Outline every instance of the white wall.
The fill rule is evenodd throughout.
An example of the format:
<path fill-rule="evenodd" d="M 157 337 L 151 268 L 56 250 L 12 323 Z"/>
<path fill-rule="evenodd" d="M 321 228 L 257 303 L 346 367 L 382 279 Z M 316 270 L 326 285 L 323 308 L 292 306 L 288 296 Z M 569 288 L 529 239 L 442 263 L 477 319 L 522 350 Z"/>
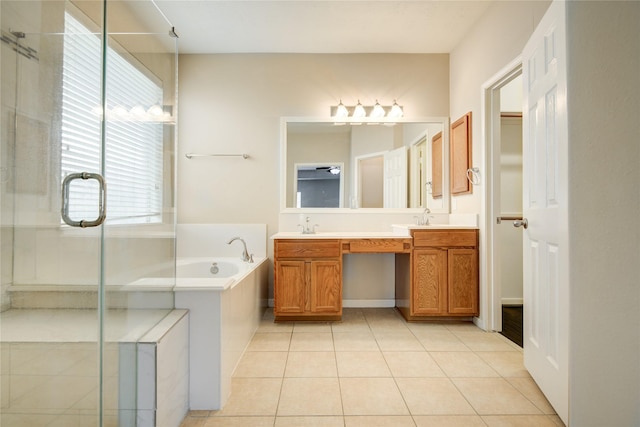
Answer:
<path fill-rule="evenodd" d="M 279 231 L 294 231 L 298 222 L 298 214 L 280 214 L 280 170 L 286 165 L 280 165 L 280 117 L 330 117 L 330 107 L 342 100 L 345 105 L 353 105 L 359 100 L 365 105 L 373 105 L 377 99 L 382 104 L 390 104 L 395 99 L 404 107 L 405 117 L 447 117 L 449 113 L 449 56 L 445 54 L 346 54 L 342 55 L 288 54 L 239 54 L 235 55 L 180 55 L 180 86 L 178 176 L 178 223 L 267 223 L 269 236 Z M 390 224 L 397 222 L 412 222 L 412 214 L 390 214 L 364 215 L 356 211 L 342 214 L 311 213 L 312 223 L 320 224 L 319 231 L 365 230 L 391 229 Z M 203 158 L 188 160 L 183 155 L 188 152 L 205 153 L 248 153 L 252 158 Z M 344 293 L 355 299 L 369 297 L 349 289 L 367 289 L 354 274 L 356 282 L 346 277 Z M 372 295 L 388 294 L 387 288 L 394 285 L 384 278 L 377 276 L 377 283 L 369 283 Z M 375 266 L 379 259 L 373 255 L 364 263 Z M 385 265 L 391 272 L 394 268 L 393 259 L 388 259 Z M 272 257 L 273 247 L 270 243 L 268 252 Z"/>
<path fill-rule="evenodd" d="M 640 2 L 567 2 L 568 60 L 569 169 L 570 285 L 570 424 L 577 426 L 640 426 L 640 231 L 636 225 L 640 216 L 640 142 L 640 47 Z"/>
<path fill-rule="evenodd" d="M 497 2 L 491 6 L 461 43 L 451 52 L 450 97 L 451 108 L 450 115 L 452 122 L 468 112 L 472 111 L 472 166 L 480 168 L 480 185 L 473 186 L 473 194 L 452 197 L 452 213 L 476 213 L 480 215 L 481 228 L 486 220 L 482 211 L 482 205 L 485 177 L 489 173 L 484 169 L 485 159 L 485 143 L 482 133 L 481 87 L 503 68 L 514 60 L 520 55 L 525 44 L 549 5 L 548 1 L 523 1 L 521 2 Z M 486 238 L 484 228 L 480 230 L 480 308 L 479 325 L 488 323 L 489 310 L 486 277 Z"/>
<path fill-rule="evenodd" d="M 640 231 L 634 224 L 640 216 L 640 195 L 637 184 L 640 180 L 639 119 L 640 103 L 640 38 L 637 25 L 640 20 L 640 2 L 567 2 L 569 151 L 570 279 L 570 418 L 571 426 L 640 425 L 640 252 Z M 482 167 L 483 161 L 480 115 L 482 84 L 518 56 L 525 42 L 547 7 L 548 2 L 497 2 L 451 55 L 451 118 L 455 119 L 468 111 L 473 111 L 474 165 Z M 480 192 L 456 198 L 459 211 L 480 212 Z"/>
<path fill-rule="evenodd" d="M 450 102 L 451 106 L 450 117 L 453 122 L 468 112 L 472 111 L 472 165 L 480 168 L 481 177 L 485 175 L 481 131 L 481 88 L 484 83 L 521 54 L 522 49 L 549 5 L 549 1 L 500 1 L 491 6 L 482 18 L 465 38 L 450 54 Z M 481 191 L 475 186 L 472 194 L 453 197 L 452 211 L 459 213 L 479 213 L 481 208 Z"/>

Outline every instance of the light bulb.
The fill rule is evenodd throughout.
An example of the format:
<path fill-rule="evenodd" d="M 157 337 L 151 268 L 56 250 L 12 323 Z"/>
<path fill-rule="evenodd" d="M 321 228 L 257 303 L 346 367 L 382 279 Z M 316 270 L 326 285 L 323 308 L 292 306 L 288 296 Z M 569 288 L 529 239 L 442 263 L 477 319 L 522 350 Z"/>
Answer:
<path fill-rule="evenodd" d="M 344 105 L 340 99 L 340 102 L 336 108 L 335 117 L 343 118 L 348 116 L 349 113 L 347 109 Z"/>
<path fill-rule="evenodd" d="M 403 112 L 402 108 L 398 105 L 396 101 L 394 99 L 394 103 L 392 106 L 391 110 L 388 115 L 388 117 L 397 118 L 399 118 L 403 116 Z"/>
<path fill-rule="evenodd" d="M 367 117 L 366 116 L 366 112 L 359 100 L 358 103 L 355 107 L 352 116 L 352 117 L 357 118 Z"/>
<path fill-rule="evenodd" d="M 376 100 L 376 102 L 370 115 L 371 118 L 380 118 L 384 117 L 386 113 L 383 107 Z"/>

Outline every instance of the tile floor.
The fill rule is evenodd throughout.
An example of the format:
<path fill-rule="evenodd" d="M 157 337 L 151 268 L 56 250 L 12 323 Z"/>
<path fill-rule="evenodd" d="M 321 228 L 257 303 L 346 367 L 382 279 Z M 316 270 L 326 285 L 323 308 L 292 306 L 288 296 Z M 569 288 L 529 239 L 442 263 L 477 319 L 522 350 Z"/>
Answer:
<path fill-rule="evenodd" d="M 272 313 L 268 312 L 234 373 L 231 397 L 221 411 L 190 411 L 180 427 L 238 426 L 301 427 L 307 426 L 326 427 L 429 427 L 478 426 L 557 427 L 563 425 L 524 367 L 522 349 L 498 334 L 485 332 L 470 323 L 406 323 L 394 309 L 345 309 L 342 322 L 314 323 L 274 323 Z"/>

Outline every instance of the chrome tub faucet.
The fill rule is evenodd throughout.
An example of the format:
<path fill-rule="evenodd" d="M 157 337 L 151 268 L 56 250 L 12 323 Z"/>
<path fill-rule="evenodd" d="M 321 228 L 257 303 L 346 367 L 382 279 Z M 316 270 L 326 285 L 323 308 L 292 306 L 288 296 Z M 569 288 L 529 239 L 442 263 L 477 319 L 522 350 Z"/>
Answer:
<path fill-rule="evenodd" d="M 243 245 L 243 250 L 241 258 L 243 262 L 253 262 L 253 254 L 249 255 L 247 248 L 246 243 L 242 238 L 238 237 L 234 237 L 227 242 L 229 245 L 233 242 L 237 240 L 241 241 Z"/>

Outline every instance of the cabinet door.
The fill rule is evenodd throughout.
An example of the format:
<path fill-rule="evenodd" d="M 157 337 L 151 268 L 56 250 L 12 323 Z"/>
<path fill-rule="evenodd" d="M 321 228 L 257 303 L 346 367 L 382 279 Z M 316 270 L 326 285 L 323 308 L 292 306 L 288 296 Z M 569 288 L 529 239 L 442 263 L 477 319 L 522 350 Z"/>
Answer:
<path fill-rule="evenodd" d="M 413 276 L 411 293 L 412 303 L 411 315 L 444 315 L 447 311 L 447 250 L 435 249 L 414 249 L 412 272 Z"/>
<path fill-rule="evenodd" d="M 341 313 L 342 305 L 342 293 L 341 278 L 342 276 L 340 260 L 319 260 L 317 261 L 311 261 L 310 294 L 310 308 L 312 313 Z"/>
<path fill-rule="evenodd" d="M 448 252 L 448 311 L 452 314 L 461 314 L 478 315 L 478 294 L 479 290 L 478 277 L 478 253 L 476 249 L 449 249 Z"/>
<path fill-rule="evenodd" d="M 305 292 L 306 286 L 305 261 L 277 261 L 275 265 L 274 306 L 274 310 L 276 315 L 280 313 L 303 313 L 305 310 Z"/>

